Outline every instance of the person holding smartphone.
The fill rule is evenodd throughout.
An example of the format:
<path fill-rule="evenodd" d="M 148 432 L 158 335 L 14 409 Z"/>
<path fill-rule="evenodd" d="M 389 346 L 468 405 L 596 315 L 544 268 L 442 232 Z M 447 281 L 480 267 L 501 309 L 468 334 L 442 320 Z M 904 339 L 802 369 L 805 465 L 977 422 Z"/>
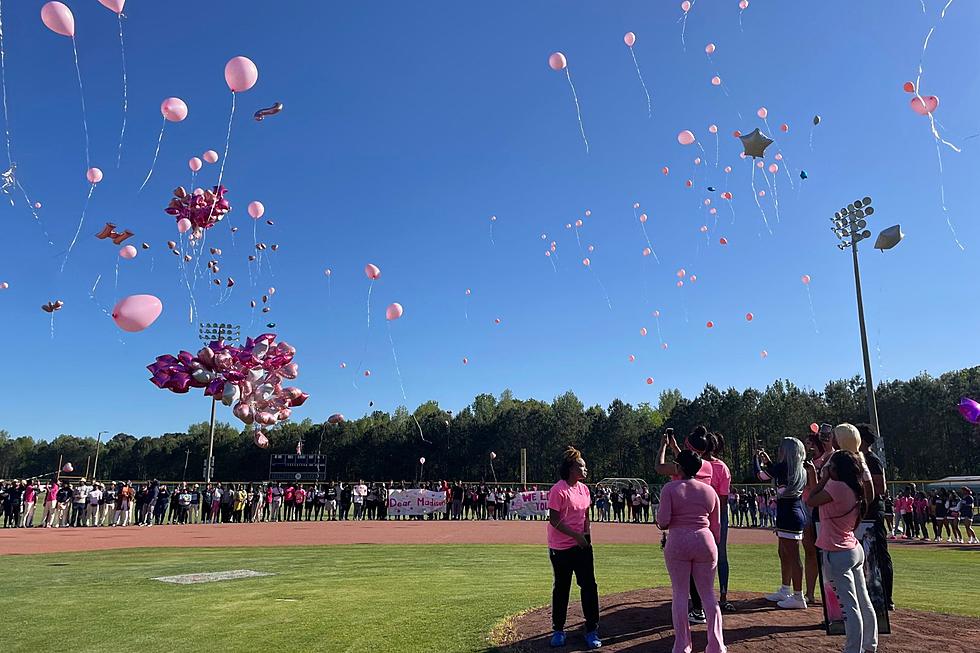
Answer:
<path fill-rule="evenodd" d="M 588 513 L 591 503 L 590 491 L 583 481 L 587 478 L 587 466 L 579 451 L 570 445 L 564 452 L 559 469 L 561 479 L 550 489 L 548 497 L 549 521 L 547 532 L 549 556 L 553 569 L 554 579 L 552 599 L 553 634 L 549 644 L 553 647 L 563 647 L 566 642 L 565 625 L 571 583 L 573 572 L 580 588 L 586 631 L 585 638 L 587 646 L 591 649 L 602 647 L 598 633 L 599 617 L 598 589 L 595 578 L 593 554 Z"/>

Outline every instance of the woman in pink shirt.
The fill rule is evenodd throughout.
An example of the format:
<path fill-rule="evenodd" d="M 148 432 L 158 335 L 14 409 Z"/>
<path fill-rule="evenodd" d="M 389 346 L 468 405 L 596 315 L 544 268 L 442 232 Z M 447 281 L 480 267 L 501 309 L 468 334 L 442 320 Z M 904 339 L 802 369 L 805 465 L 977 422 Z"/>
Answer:
<path fill-rule="evenodd" d="M 818 484 L 813 488 L 807 501 L 810 507 L 821 507 L 821 519 L 819 533 L 816 542 L 824 557 L 824 568 L 842 608 L 846 637 L 844 653 L 875 652 L 877 645 L 877 618 L 866 587 L 863 567 L 865 559 L 864 548 L 854 535 L 854 530 L 860 522 L 865 510 L 861 462 L 851 451 L 837 451 L 829 460 Z"/>
<path fill-rule="evenodd" d="M 684 450 L 677 455 L 677 464 L 682 474 L 682 479 L 673 481 L 664 486 L 657 518 L 659 528 L 669 531 L 664 556 L 672 587 L 672 618 L 675 634 L 674 653 L 689 653 L 692 649 L 687 601 L 689 592 L 689 579 L 693 576 L 698 592 L 704 604 L 708 641 L 706 653 L 723 653 L 727 650 L 724 643 L 721 611 L 713 590 L 718 554 L 717 544 L 720 539 L 720 503 L 717 493 L 710 485 L 694 480 L 704 461 L 694 451 Z"/>
<path fill-rule="evenodd" d="M 602 646 L 598 634 L 599 613 L 598 592 L 595 576 L 588 512 L 591 505 L 591 498 L 589 490 L 582 481 L 587 477 L 587 467 L 579 451 L 570 446 L 565 451 L 559 468 L 561 479 L 550 489 L 548 497 L 549 521 L 547 532 L 549 555 L 554 574 L 552 601 L 553 634 L 550 643 L 552 647 L 564 646 L 566 639 L 564 630 L 571 583 L 573 572 L 580 588 L 582 606 L 586 624 L 586 643 L 589 648 L 598 648 Z"/>

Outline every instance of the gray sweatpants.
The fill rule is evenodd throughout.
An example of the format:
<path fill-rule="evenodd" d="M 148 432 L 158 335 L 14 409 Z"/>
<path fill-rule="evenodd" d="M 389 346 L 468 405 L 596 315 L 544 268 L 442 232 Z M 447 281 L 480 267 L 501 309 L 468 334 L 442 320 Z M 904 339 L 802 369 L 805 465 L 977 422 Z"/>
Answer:
<path fill-rule="evenodd" d="M 877 619 L 866 586 L 863 569 L 865 558 L 863 547 L 860 543 L 849 551 L 824 552 L 825 571 L 841 606 L 845 626 L 846 640 L 843 653 L 859 653 L 876 650 L 878 634 Z"/>

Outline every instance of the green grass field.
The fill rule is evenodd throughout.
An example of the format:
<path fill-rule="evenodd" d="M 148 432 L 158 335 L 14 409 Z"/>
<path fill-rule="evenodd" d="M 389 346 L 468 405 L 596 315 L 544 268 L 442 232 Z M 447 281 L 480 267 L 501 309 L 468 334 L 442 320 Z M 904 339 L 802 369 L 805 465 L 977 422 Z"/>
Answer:
<path fill-rule="evenodd" d="M 70 650 L 74 653 L 112 651 L 343 651 L 360 652 L 487 651 L 487 632 L 505 616 L 550 602 L 551 572 L 544 547 L 503 545 L 411 545 L 220 549 L 146 549 L 85 553 L 0 557 L 0 613 L 6 626 L 0 638 L 0 650 L 9 651 Z M 980 617 L 980 557 L 977 552 L 929 548 L 893 547 L 896 578 L 895 599 L 899 606 Z M 602 594 L 668 584 L 660 547 L 644 545 L 599 545 L 596 549 L 597 576 Z M 741 545 L 730 547 L 733 590 L 769 591 L 779 582 L 774 546 Z M 181 586 L 152 581 L 150 577 L 242 568 L 275 573 L 270 577 Z"/>

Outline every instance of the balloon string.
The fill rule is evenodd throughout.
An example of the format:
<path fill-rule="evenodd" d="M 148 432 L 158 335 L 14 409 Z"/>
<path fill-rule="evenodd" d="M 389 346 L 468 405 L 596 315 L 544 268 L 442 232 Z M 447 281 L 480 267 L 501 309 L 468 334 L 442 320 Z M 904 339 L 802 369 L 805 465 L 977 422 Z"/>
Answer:
<path fill-rule="evenodd" d="M 946 204 L 944 182 L 944 172 L 942 158 L 942 151 L 937 141 L 936 148 L 939 171 L 939 185 L 941 204 L 946 222 L 954 241 L 961 251 L 965 250 L 964 245 L 959 240 L 957 234 L 949 216 L 949 212 Z"/>
<path fill-rule="evenodd" d="M 584 126 L 581 115 L 580 106 L 576 91 L 571 79 L 569 70 L 566 65 L 565 71 L 567 79 L 571 89 L 575 106 L 581 134 L 586 148 L 587 154 L 590 152 L 589 144 L 584 130 Z"/>
<path fill-rule="evenodd" d="M 645 224 L 641 222 L 641 228 L 648 246 L 658 265 L 661 263 L 650 240 L 647 232 L 645 228 Z"/>
<path fill-rule="evenodd" d="M 648 118 L 652 116 L 652 107 L 651 98 L 643 78 L 632 46 L 630 46 L 629 49 L 631 55 L 635 66 L 638 77 L 646 97 L 648 108 Z"/>
<path fill-rule="evenodd" d="M 816 315 L 813 304 L 812 300 L 812 296 L 810 291 L 809 284 L 805 284 L 809 305 L 811 320 L 816 334 L 819 335 L 820 333 L 817 322 Z"/>
<path fill-rule="evenodd" d="M 162 140 L 166 126 L 166 119 L 164 117 L 152 162 L 149 170 L 137 193 L 141 192 L 151 177 L 158 157 L 162 142 Z"/>
<path fill-rule="evenodd" d="M 76 43 L 74 36 L 72 36 L 72 41 L 75 67 L 79 86 L 83 129 L 85 140 L 85 151 L 86 171 L 91 167 L 89 150 L 90 148 L 86 109 L 84 96 L 84 92 L 78 59 Z"/>
<path fill-rule="evenodd" d="M 762 215 L 766 228 L 771 236 L 773 233 L 768 222 L 767 216 L 759 200 L 759 196 L 755 184 L 755 171 L 756 167 L 754 161 L 752 164 L 751 185 L 753 196 L 758 207 Z"/>
<path fill-rule="evenodd" d="M 97 185 L 93 183 L 90 187 L 88 194 L 83 207 L 77 229 L 73 238 L 68 247 L 59 272 L 63 273 L 66 264 L 80 233 L 84 220 L 85 215 L 91 198 Z"/>
<path fill-rule="evenodd" d="M 408 402 L 399 365 L 396 351 L 391 331 L 390 320 L 387 326 L 387 331 L 392 350 L 392 354 L 401 391 L 407 410 L 408 408 Z M 422 441 L 429 443 L 426 439 L 419 423 L 413 412 L 410 414 L 418 429 Z"/>
<path fill-rule="evenodd" d="M 558 270 L 555 263 L 554 258 L 554 253 L 551 254 L 553 255 L 547 257 L 551 263 L 552 267 L 556 275 L 558 272 Z"/>
<path fill-rule="evenodd" d="M 359 389 L 356 380 L 361 371 L 364 360 L 367 356 L 371 323 L 371 299 L 374 283 L 374 279 L 371 279 L 367 296 L 367 326 L 365 336 L 364 346 L 361 358 L 353 374 L 352 384 L 355 389 Z"/>
<path fill-rule="evenodd" d="M 489 224 L 489 234 L 490 242 L 491 246 L 495 246 L 494 238 L 493 233 L 493 227 L 494 221 L 491 220 Z"/>
<path fill-rule="evenodd" d="M 811 125 L 809 137 L 809 147 L 810 151 L 813 151 L 813 138 L 815 127 L 815 125 Z"/>
<path fill-rule="evenodd" d="M 96 279 L 89 293 L 89 297 L 96 305 L 102 313 L 108 317 L 112 317 L 108 310 L 102 305 L 98 301 L 96 294 L 96 290 L 101 280 L 101 274 L 99 274 Z"/>
<path fill-rule="evenodd" d="M 662 334 L 660 320 L 659 316 L 655 316 L 656 324 L 659 342 L 660 340 L 661 349 L 663 349 L 664 341 Z"/>
<path fill-rule="evenodd" d="M 128 105 L 128 89 L 126 63 L 124 42 L 123 29 L 123 13 L 118 14 L 119 26 L 119 35 L 121 56 L 122 70 L 123 111 L 122 118 L 122 123 L 119 140 L 117 159 L 117 169 L 120 168 L 124 136 L 126 128 Z"/>
<path fill-rule="evenodd" d="M 605 300 L 609 309 L 612 310 L 611 301 L 604 285 L 601 280 L 599 276 L 594 270 L 590 264 L 588 268 L 593 275 L 603 294 Z"/>
<path fill-rule="evenodd" d="M 770 192 L 773 196 L 773 201 L 775 209 L 777 223 L 781 223 L 779 211 L 778 194 L 774 187 L 775 181 L 775 173 L 773 176 L 773 182 L 771 183 L 765 170 L 763 168 L 762 173 Z"/>
<path fill-rule="evenodd" d="M 716 169 L 719 165 L 720 155 L 720 139 L 717 131 L 715 131 L 716 147 L 716 160 L 715 165 Z"/>
<path fill-rule="evenodd" d="M 50 336 L 52 340 L 54 339 L 55 335 L 54 316 L 54 312 L 52 312 L 50 316 Z"/>

